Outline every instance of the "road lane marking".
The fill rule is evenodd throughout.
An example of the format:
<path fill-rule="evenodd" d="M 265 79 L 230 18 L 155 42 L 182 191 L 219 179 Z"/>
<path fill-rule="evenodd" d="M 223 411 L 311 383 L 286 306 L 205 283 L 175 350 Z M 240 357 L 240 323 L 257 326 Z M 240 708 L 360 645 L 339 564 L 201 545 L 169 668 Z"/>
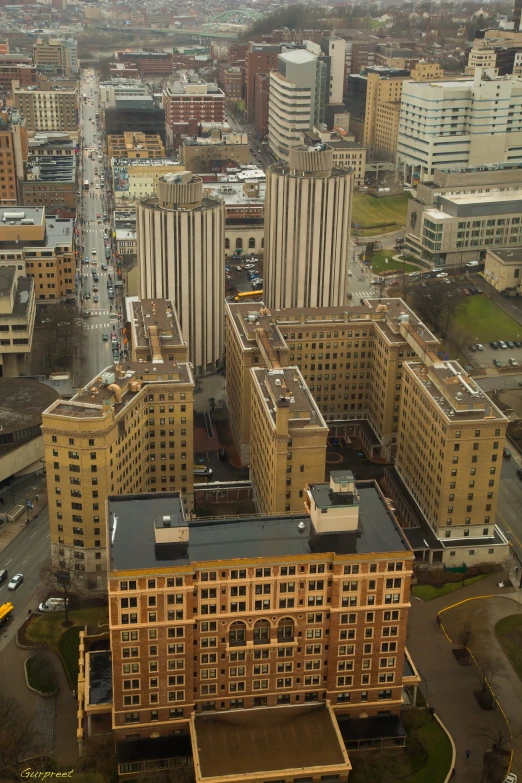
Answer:
<path fill-rule="evenodd" d="M 23 561 L 22 565 L 25 565 L 28 561 L 30 558 L 29 556 L 25 561 Z"/>
<path fill-rule="evenodd" d="M 49 557 L 48 556 L 47 553 L 41 560 L 40 562 L 42 562 Z"/>
<path fill-rule="evenodd" d="M 12 561 L 12 557 L 5 565 L 6 566 Z"/>
<path fill-rule="evenodd" d="M 36 533 L 37 532 L 36 529 L 30 537 L 31 540 L 32 538 Z"/>

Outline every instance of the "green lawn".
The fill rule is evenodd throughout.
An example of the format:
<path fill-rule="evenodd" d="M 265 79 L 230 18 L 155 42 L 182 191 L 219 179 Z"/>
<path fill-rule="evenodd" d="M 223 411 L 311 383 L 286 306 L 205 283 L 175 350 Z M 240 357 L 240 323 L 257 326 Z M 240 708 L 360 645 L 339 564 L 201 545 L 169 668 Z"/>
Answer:
<path fill-rule="evenodd" d="M 78 678 L 79 668 L 78 664 L 79 660 L 79 640 L 80 626 L 75 626 L 66 630 L 59 640 L 59 650 L 72 687 L 76 687 Z"/>
<path fill-rule="evenodd" d="M 465 586 L 475 583 L 488 576 L 490 576 L 489 572 L 488 574 L 482 574 L 465 579 L 463 584 L 463 581 L 445 583 L 442 587 L 438 588 L 431 585 L 415 585 L 412 589 L 413 595 L 423 601 L 429 601 L 457 590 Z"/>
<path fill-rule="evenodd" d="M 378 198 L 365 193 L 358 192 L 353 194 L 352 225 L 359 224 L 359 235 L 366 236 L 388 233 L 399 230 L 406 222 L 408 203 L 410 197 L 408 193 Z M 386 223 L 393 223 L 393 225 L 380 228 L 376 227 Z"/>
<path fill-rule="evenodd" d="M 37 654 L 27 659 L 25 664 L 29 685 L 33 688 L 45 694 L 53 694 L 56 690 L 56 681 L 51 667 L 49 662 L 45 656 L 41 654 Z"/>
<path fill-rule="evenodd" d="M 484 295 L 473 295 L 465 298 L 460 312 L 456 314 L 454 322 L 468 331 L 471 342 L 487 343 L 501 339 L 505 341 L 519 339 L 522 335 L 522 326 L 520 325 Z"/>
<path fill-rule="evenodd" d="M 49 648 L 55 652 L 59 652 L 60 639 L 66 630 L 62 625 L 65 615 L 61 612 L 48 613 L 36 616 L 28 626 L 26 632 L 27 637 L 35 642 L 47 642 Z M 74 626 L 81 626 L 82 630 L 85 624 L 96 625 L 100 622 L 107 621 L 108 617 L 108 609 L 105 607 L 97 607 L 93 608 L 83 609 L 70 611 L 69 616 Z"/>
<path fill-rule="evenodd" d="M 436 720 L 432 720 L 428 712 L 423 710 L 409 710 L 401 713 L 401 718 L 408 735 L 405 749 L 386 749 L 382 751 L 354 752 L 349 753 L 353 769 L 350 775 L 350 783 L 426 783 L 444 783 L 451 764 L 452 754 L 449 739 Z"/>
<path fill-rule="evenodd" d="M 494 631 L 505 652 L 519 676 L 522 680 L 522 615 L 518 614 L 502 618 L 496 625 Z"/>
<path fill-rule="evenodd" d="M 418 267 L 409 263 L 396 260 L 392 257 L 397 254 L 396 250 L 392 248 L 387 249 L 378 251 L 371 257 L 371 267 L 373 272 L 378 273 L 394 270 L 407 273 L 417 271 Z M 389 259 L 387 264 L 384 259 Z"/>

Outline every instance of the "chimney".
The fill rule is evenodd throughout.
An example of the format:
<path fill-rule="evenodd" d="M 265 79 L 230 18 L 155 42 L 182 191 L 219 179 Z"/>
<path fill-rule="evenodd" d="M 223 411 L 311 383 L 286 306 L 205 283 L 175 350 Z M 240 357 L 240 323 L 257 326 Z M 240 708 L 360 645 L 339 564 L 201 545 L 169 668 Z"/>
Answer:
<path fill-rule="evenodd" d="M 276 436 L 281 437 L 287 436 L 288 432 L 288 428 L 290 401 L 285 397 L 280 397 L 276 404 Z"/>

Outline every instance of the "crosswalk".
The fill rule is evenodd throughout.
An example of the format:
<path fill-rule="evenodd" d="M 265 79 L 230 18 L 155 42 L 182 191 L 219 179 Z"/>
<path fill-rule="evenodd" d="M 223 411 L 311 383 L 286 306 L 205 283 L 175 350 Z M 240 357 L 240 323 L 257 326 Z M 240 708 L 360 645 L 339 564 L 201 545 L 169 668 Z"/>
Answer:
<path fill-rule="evenodd" d="M 354 298 L 373 298 L 377 296 L 378 294 L 379 293 L 374 290 L 370 290 L 366 291 L 362 291 L 352 292 Z"/>

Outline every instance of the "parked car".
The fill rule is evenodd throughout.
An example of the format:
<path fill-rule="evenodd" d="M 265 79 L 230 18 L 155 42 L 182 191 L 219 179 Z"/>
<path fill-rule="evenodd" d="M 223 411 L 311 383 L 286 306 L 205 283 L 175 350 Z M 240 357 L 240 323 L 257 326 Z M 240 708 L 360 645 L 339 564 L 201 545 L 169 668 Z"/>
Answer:
<path fill-rule="evenodd" d="M 476 352 L 477 350 L 477 349 L 476 345 L 472 344 L 468 346 L 470 347 L 469 348 L 472 352 Z"/>
<path fill-rule="evenodd" d="M 442 272 L 441 272 L 436 275 L 437 278 L 444 278 L 448 277 L 448 273 Z"/>
<path fill-rule="evenodd" d="M 517 360 L 512 357 L 510 357 L 508 361 L 511 366 L 517 366 L 518 364 Z"/>
<path fill-rule="evenodd" d="M 470 291 L 466 288 L 465 287 L 462 291 L 463 295 L 468 296 L 470 295 Z"/>
<path fill-rule="evenodd" d="M 502 362 L 501 361 L 497 359 L 493 359 L 493 362 L 494 366 L 498 368 L 502 366 Z"/>
<path fill-rule="evenodd" d="M 476 347 L 478 351 L 482 351 L 484 350 L 484 346 L 481 344 L 476 344 Z"/>
<path fill-rule="evenodd" d="M 3 569 L 1 570 L 0 571 L 0 583 L 4 582 L 7 579 L 8 573 L 7 569 Z"/>
<path fill-rule="evenodd" d="M 504 447 L 503 450 L 503 457 L 506 458 L 510 459 L 512 455 L 510 450 L 506 447 Z"/>
<path fill-rule="evenodd" d="M 96 293 L 93 297 L 93 301 L 94 303 L 98 303 L 99 302 L 99 298 L 97 294 Z"/>
<path fill-rule="evenodd" d="M 43 602 L 39 604 L 38 611 L 43 613 L 48 612 L 63 612 L 65 609 L 66 599 L 58 597 L 52 597 Z"/>
<path fill-rule="evenodd" d="M 511 349 L 515 347 L 514 342 L 510 341 L 506 341 L 508 342 L 506 343 L 508 347 L 509 348 Z"/>
<path fill-rule="evenodd" d="M 496 350 L 497 349 L 499 348 L 499 344 L 496 342 L 490 342 L 490 347 Z"/>
<path fill-rule="evenodd" d="M 522 346 L 522 342 L 518 341 L 514 341 L 514 346 L 517 348 L 521 348 Z"/>
<path fill-rule="evenodd" d="M 507 349 L 508 346 L 507 345 L 504 341 L 500 340 L 498 343 L 500 348 L 503 349 Z"/>
<path fill-rule="evenodd" d="M 23 575 L 19 573 L 19 574 L 14 575 L 8 584 L 8 590 L 16 590 L 22 584 L 24 579 Z"/>

